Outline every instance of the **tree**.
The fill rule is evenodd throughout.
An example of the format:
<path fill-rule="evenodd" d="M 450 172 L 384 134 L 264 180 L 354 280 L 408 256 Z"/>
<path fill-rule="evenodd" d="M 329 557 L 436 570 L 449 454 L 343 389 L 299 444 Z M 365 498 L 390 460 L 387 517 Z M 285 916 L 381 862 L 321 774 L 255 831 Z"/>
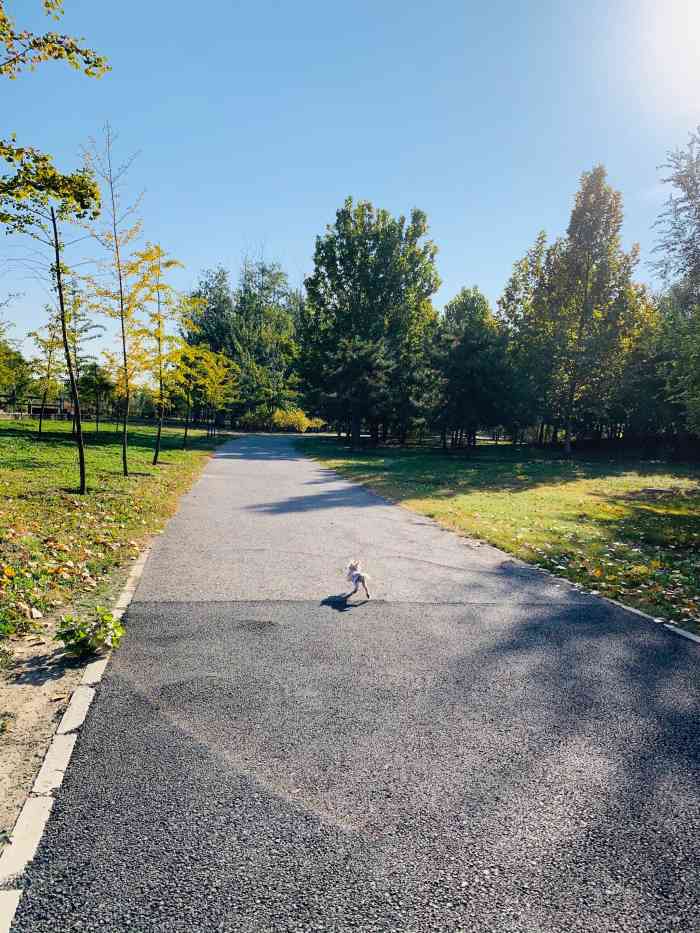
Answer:
<path fill-rule="evenodd" d="M 209 415 L 207 420 L 209 436 L 215 436 L 217 427 L 217 414 L 225 408 L 235 397 L 237 380 L 236 368 L 224 353 L 214 353 L 207 348 L 201 347 L 198 362 L 199 375 L 198 380 L 204 403 L 207 407 Z"/>
<path fill-rule="evenodd" d="M 101 416 L 109 402 L 113 400 L 115 395 L 115 385 L 108 371 L 93 360 L 85 368 L 81 376 L 79 388 L 82 397 L 91 401 L 94 407 L 95 419 L 95 432 L 99 433 Z"/>
<path fill-rule="evenodd" d="M 444 448 L 447 444 L 447 434 L 451 433 L 453 446 L 462 447 L 465 437 L 469 444 L 475 444 L 477 431 L 482 427 L 492 427 L 502 423 L 506 417 L 504 401 L 509 396 L 505 347 L 505 335 L 484 296 L 476 286 L 470 289 L 465 288 L 445 306 L 436 339 L 436 365 L 441 377 L 441 388 L 437 401 L 436 420 L 441 429 Z"/>
<path fill-rule="evenodd" d="M 384 416 L 402 409 L 411 393 L 410 383 L 396 387 L 396 393 L 387 392 L 381 408 L 377 405 L 381 385 L 387 383 L 380 370 L 397 364 L 431 316 L 430 298 L 440 285 L 435 266 L 436 246 L 425 238 L 428 228 L 425 213 L 414 209 L 409 220 L 392 217 L 387 210 L 375 210 L 371 203 L 347 199 L 324 236 L 317 238 L 314 256 L 314 272 L 305 281 L 308 299 L 301 323 L 303 337 L 300 370 L 309 389 L 307 399 L 328 420 L 346 419 L 351 426 L 353 445 L 359 446 L 362 421 Z M 377 392 L 368 395 L 369 385 L 352 354 L 356 353 L 370 365 L 378 377 Z"/>
<path fill-rule="evenodd" d="M 654 250 L 660 255 L 655 265 L 668 283 L 682 282 L 685 290 L 686 305 L 700 302 L 700 126 L 692 133 L 685 149 L 676 149 L 669 153 L 667 162 L 661 167 L 668 171 L 662 181 L 673 188 L 664 209 L 656 223 L 656 227 L 661 231 Z"/>
<path fill-rule="evenodd" d="M 148 262 L 137 253 L 130 262 L 126 257 L 127 248 L 140 234 L 141 224 L 134 220 L 136 205 L 124 206 L 122 196 L 123 181 L 133 161 L 133 157 L 119 166 L 114 165 L 114 144 L 117 138 L 108 122 L 104 131 L 104 145 L 100 150 L 94 142 L 86 155 L 89 165 L 106 187 L 106 223 L 101 227 L 91 226 L 92 234 L 109 255 L 107 266 L 113 282 L 112 287 L 105 287 L 93 280 L 93 287 L 98 299 L 98 307 L 108 316 L 118 321 L 121 347 L 120 370 L 116 383 L 118 392 L 123 403 L 122 438 L 122 467 L 124 476 L 128 476 L 128 426 L 130 401 L 134 377 L 139 368 L 139 327 L 136 317 L 139 307 L 139 302 L 150 283 L 138 275 L 148 276 Z M 112 365 L 116 365 L 116 358 L 112 353 L 109 358 Z M 135 283 L 130 282 L 131 276 L 138 276 Z"/>
<path fill-rule="evenodd" d="M 621 195 L 607 184 L 605 168 L 598 166 L 591 171 L 584 173 L 568 227 L 559 286 L 559 325 L 564 337 L 563 361 L 565 390 L 564 407 L 565 429 L 565 452 L 571 454 L 572 425 L 577 394 L 587 374 L 605 363 L 615 352 L 616 345 L 625 326 L 632 272 L 638 260 L 637 246 L 628 254 L 621 249 L 622 202 Z"/>
<path fill-rule="evenodd" d="M 80 287 L 78 280 L 74 277 L 66 283 L 67 320 L 69 343 L 72 355 L 76 382 L 80 388 L 84 371 L 96 359 L 88 350 L 88 344 L 104 333 L 104 326 L 95 322 L 88 311 L 87 297 Z M 75 412 L 74 410 L 72 429 L 75 433 Z"/>
<path fill-rule="evenodd" d="M 657 222 L 660 235 L 655 248 L 660 257 L 656 266 L 667 282 L 667 291 L 663 298 L 662 306 L 666 320 L 664 341 L 669 357 L 666 368 L 668 388 L 674 400 L 685 407 L 688 430 L 700 433 L 700 126 L 691 135 L 686 148 L 672 151 L 664 167 L 669 172 L 663 180 L 672 190 L 665 208 Z"/>
<path fill-rule="evenodd" d="M 183 450 L 187 448 L 188 435 L 193 404 L 196 394 L 201 392 L 203 379 L 202 355 L 207 352 L 207 348 L 200 346 L 185 343 L 180 350 L 175 359 L 175 366 L 173 376 L 174 385 L 184 398 L 186 415 L 182 446 Z"/>
<path fill-rule="evenodd" d="M 59 356 L 61 349 L 61 327 L 60 318 L 56 309 L 49 305 L 46 309 L 48 317 L 48 323 L 41 329 L 28 334 L 33 340 L 38 355 L 35 364 L 38 376 L 37 380 L 41 393 L 41 402 L 38 433 L 42 434 L 44 414 L 47 400 L 50 394 L 57 395 L 60 389 L 60 377 Z"/>
<path fill-rule="evenodd" d="M 5 0 L 0 0 L 0 75 L 14 81 L 23 71 L 36 69 L 39 64 L 50 61 L 63 61 L 90 77 L 99 77 L 109 69 L 105 59 L 72 37 L 52 31 L 39 35 L 25 29 L 18 29 L 8 13 Z M 28 205 L 32 197 L 51 197 L 63 203 L 67 190 L 76 182 L 72 175 L 61 175 L 55 167 L 50 156 L 31 146 L 18 145 L 15 135 L 0 139 L 0 159 L 10 167 L 10 173 L 0 175 L 0 222 L 14 228 L 16 224 L 19 204 Z M 42 5 L 45 13 L 56 20 L 63 13 L 63 0 L 43 0 Z"/>
<path fill-rule="evenodd" d="M 179 325 L 180 329 L 193 327 L 191 319 L 196 303 L 187 299 L 180 299 L 169 284 L 164 281 L 163 274 L 182 265 L 178 261 L 168 258 L 164 250 L 158 245 L 150 245 L 137 254 L 144 265 L 142 302 L 146 312 L 146 323 L 140 332 L 144 340 L 145 368 L 155 383 L 155 397 L 158 414 L 158 427 L 152 465 L 157 465 L 160 451 L 164 414 L 169 405 L 174 383 L 173 370 L 184 343 L 182 335 L 168 331 L 168 324 Z"/>
<path fill-rule="evenodd" d="M 237 365 L 239 376 L 236 408 L 239 414 L 257 412 L 258 417 L 269 421 L 275 410 L 293 404 L 297 396 L 295 318 L 299 303 L 299 295 L 289 288 L 287 277 L 279 265 L 261 260 L 245 259 L 237 286 L 232 288 L 229 274 L 222 268 L 204 272 L 192 296 L 197 302 L 197 309 L 192 317 L 192 330 L 185 330 L 188 341 L 194 344 L 206 345 L 214 352 L 223 352 Z"/>
<path fill-rule="evenodd" d="M 76 420 L 76 443 L 78 451 L 80 481 L 79 490 L 82 495 L 87 491 L 86 469 L 79 394 L 69 339 L 69 315 L 65 284 L 68 269 L 64 261 L 64 244 L 61 227 L 63 222 L 82 220 L 96 217 L 99 211 L 99 190 L 89 169 L 82 169 L 68 176 L 53 176 L 44 191 L 32 186 L 16 193 L 15 201 L 6 203 L 11 209 L 4 217 L 9 232 L 28 234 L 52 250 L 53 258 L 50 268 L 50 275 L 57 294 L 62 341 Z"/>

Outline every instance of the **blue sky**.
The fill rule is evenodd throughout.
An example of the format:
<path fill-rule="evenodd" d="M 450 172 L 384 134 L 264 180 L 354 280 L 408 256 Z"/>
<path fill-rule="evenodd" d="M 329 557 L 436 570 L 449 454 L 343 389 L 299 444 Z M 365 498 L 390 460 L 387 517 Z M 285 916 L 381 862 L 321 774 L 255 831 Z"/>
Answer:
<path fill-rule="evenodd" d="M 694 0 L 484 0 L 440 0 L 430 5 L 389 0 L 356 0 L 352 3 L 210 0 L 197 4 L 174 0 L 67 0 L 61 30 L 83 36 L 110 60 L 113 72 L 96 82 L 54 63 L 0 86 L 1 129 L 54 153 L 62 169 L 77 165 L 80 147 L 109 120 L 119 134 L 119 153 L 141 152 L 129 175 L 134 194 L 144 189 L 144 234 L 186 263 L 175 284 L 182 289 L 194 284 L 200 269 L 221 263 L 235 270 L 245 252 L 280 260 L 296 285 L 310 269 L 314 242 L 347 194 L 399 213 L 418 206 L 427 211 L 443 284 L 436 301 L 442 305 L 464 285 L 477 284 L 495 302 L 515 262 L 544 227 L 552 237 L 564 231 L 581 172 L 602 161 L 625 199 L 625 243 L 641 242 L 643 262 L 649 259 L 654 237 L 651 227 L 665 196 L 657 169 L 669 149 L 685 143 L 689 130 L 700 121 L 699 76 L 700 5 Z M 41 323 L 42 294 L 14 265 L 0 277 L 0 292 L 24 292 L 12 311 L 17 335 Z M 9 12 L 34 27 L 46 28 L 38 0 L 7 0 Z M 3 238 L 0 258 L 19 255 L 27 247 Z M 638 277 L 650 280 L 643 264 Z"/>

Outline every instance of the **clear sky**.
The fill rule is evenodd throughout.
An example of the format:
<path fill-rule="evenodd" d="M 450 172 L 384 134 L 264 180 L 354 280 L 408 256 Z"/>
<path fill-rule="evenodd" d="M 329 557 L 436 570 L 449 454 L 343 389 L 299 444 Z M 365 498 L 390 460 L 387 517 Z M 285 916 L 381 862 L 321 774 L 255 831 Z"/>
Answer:
<path fill-rule="evenodd" d="M 380 0 L 271 2 L 155 0 L 67 0 L 61 31 L 83 36 L 111 61 L 112 72 L 97 82 L 55 63 L 0 86 L 0 129 L 53 153 L 62 169 L 78 165 L 80 147 L 109 120 L 118 133 L 121 155 L 141 152 L 129 175 L 134 192 L 144 189 L 144 234 L 186 263 L 176 283 L 182 289 L 194 284 L 200 269 L 221 263 L 236 271 L 244 252 L 259 253 L 281 262 L 296 285 L 310 269 L 314 242 L 348 194 L 400 213 L 417 206 L 427 211 L 443 284 L 437 297 L 440 306 L 465 285 L 477 284 L 495 302 L 513 266 L 543 227 L 552 237 L 564 231 L 581 172 L 602 161 L 625 199 L 625 244 L 641 243 L 643 263 L 638 277 L 649 281 L 648 261 L 655 234 L 650 228 L 666 195 L 657 169 L 669 149 L 685 144 L 689 132 L 700 120 L 700 3 L 696 0 L 444 0 L 431 4 Z M 41 295 L 14 265 L 0 277 L 0 292 L 25 292 L 12 311 L 17 335 L 41 323 Z M 6 7 L 23 24 L 49 29 L 38 0 L 7 0 Z M 26 247 L 2 238 L 0 257 L 16 256 Z"/>

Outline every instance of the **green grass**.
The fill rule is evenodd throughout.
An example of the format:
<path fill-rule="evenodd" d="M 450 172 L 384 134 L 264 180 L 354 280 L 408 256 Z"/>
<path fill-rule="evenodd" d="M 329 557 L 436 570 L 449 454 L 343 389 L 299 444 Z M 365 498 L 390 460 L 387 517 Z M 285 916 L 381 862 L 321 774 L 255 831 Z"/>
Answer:
<path fill-rule="evenodd" d="M 190 486 L 216 443 L 207 439 L 202 431 L 191 432 L 190 450 L 181 451 L 181 430 L 164 429 L 160 465 L 151 465 L 156 430 L 134 425 L 129 434 L 129 478 L 121 474 L 121 439 L 118 433 L 103 429 L 97 435 L 87 424 L 86 447 L 89 490 L 85 497 L 77 494 L 77 455 L 68 422 L 49 422 L 39 439 L 36 421 L 0 422 L 0 636 L 31 630 L 44 615 L 93 606 L 105 598 L 120 569 L 139 552 L 145 538 L 161 527 L 175 509 L 179 496 Z"/>
<path fill-rule="evenodd" d="M 439 451 L 383 449 L 353 453 L 332 439 L 306 438 L 298 440 L 304 451 L 347 476 L 460 533 L 483 540 L 586 588 L 700 633 L 700 471 L 697 466 L 635 460 L 618 460 L 578 457 L 569 461 L 538 450 L 517 448 L 507 445 L 483 444 L 470 454 L 446 455 Z"/>

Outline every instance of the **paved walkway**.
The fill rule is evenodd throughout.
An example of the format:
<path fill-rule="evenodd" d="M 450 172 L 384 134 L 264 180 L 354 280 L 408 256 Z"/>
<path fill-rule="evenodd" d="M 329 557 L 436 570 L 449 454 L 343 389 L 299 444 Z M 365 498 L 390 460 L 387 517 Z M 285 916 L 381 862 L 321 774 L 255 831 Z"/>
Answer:
<path fill-rule="evenodd" d="M 251 437 L 221 449 L 157 543 L 128 615 L 128 634 L 94 702 L 37 856 L 29 870 L 13 933 L 252 931 L 458 931 L 523 933 L 700 931 L 700 649 L 600 600 L 583 596 L 487 547 L 476 548 L 416 515 L 389 505 L 301 457 L 288 439 Z M 343 565 L 360 555 L 372 574 L 373 601 L 342 609 Z"/>

